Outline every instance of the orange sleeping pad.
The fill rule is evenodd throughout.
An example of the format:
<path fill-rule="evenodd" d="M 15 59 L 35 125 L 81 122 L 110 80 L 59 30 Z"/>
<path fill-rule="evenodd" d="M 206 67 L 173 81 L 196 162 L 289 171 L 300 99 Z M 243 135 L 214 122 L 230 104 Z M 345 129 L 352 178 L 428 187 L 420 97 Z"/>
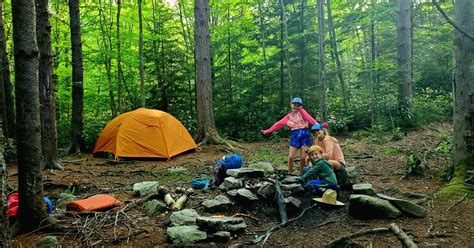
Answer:
<path fill-rule="evenodd" d="M 92 196 L 88 198 L 79 200 L 73 201 L 67 204 L 66 209 L 69 211 L 74 211 L 78 212 L 85 211 L 94 211 L 101 210 L 118 206 L 122 204 L 123 203 L 118 200 L 110 195 L 104 194 L 100 194 L 98 195 Z"/>

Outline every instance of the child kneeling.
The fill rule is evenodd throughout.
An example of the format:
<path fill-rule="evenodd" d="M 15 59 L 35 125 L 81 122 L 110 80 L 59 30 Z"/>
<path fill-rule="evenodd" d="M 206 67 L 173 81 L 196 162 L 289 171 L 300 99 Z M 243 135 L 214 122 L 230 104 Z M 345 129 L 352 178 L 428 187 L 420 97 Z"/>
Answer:
<path fill-rule="evenodd" d="M 309 148 L 307 152 L 309 156 L 309 162 L 313 165 L 310 169 L 300 177 L 304 183 L 304 187 L 314 193 L 318 191 L 324 191 L 327 189 L 332 189 L 338 192 L 339 188 L 335 173 L 332 169 L 331 165 L 323 157 L 323 149 L 319 146 L 314 145 Z"/>

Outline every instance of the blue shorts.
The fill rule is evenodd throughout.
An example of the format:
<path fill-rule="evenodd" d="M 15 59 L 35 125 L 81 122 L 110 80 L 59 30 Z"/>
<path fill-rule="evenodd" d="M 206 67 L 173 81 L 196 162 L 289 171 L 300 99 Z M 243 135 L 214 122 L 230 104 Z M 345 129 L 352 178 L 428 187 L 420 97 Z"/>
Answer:
<path fill-rule="evenodd" d="M 312 145 L 312 141 L 310 131 L 309 133 L 309 129 L 305 128 L 301 129 L 296 129 L 291 131 L 291 136 L 289 145 L 296 148 L 299 148 L 303 146 L 308 146 Z"/>

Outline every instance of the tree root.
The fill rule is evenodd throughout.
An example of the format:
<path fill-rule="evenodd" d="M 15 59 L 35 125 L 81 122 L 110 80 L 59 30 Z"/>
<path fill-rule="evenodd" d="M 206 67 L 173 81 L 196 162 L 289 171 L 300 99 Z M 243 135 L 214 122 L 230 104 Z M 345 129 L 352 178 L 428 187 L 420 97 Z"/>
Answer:
<path fill-rule="evenodd" d="M 237 142 L 230 140 L 221 138 L 217 133 L 217 132 L 213 130 L 209 130 L 211 131 L 206 132 L 205 138 L 198 144 L 198 148 L 206 144 L 213 144 L 225 146 L 222 148 L 227 152 L 229 152 L 242 151 L 243 147 Z"/>

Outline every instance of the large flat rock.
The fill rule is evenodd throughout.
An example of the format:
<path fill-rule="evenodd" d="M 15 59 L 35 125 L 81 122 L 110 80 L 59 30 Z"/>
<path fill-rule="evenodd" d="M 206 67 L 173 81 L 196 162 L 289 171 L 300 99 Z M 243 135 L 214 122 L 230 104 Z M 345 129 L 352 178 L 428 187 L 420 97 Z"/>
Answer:
<path fill-rule="evenodd" d="M 202 204 L 203 205 L 206 212 L 215 212 L 224 211 L 229 208 L 232 204 L 232 203 L 228 197 L 223 195 L 219 195 L 214 198 L 213 199 L 204 201 Z"/>
<path fill-rule="evenodd" d="M 196 219 L 196 224 L 201 230 L 205 230 L 212 233 L 220 231 L 225 231 L 233 233 L 243 231 L 247 226 L 243 218 L 237 217 L 205 217 L 201 216 Z"/>
<path fill-rule="evenodd" d="M 372 218 L 390 218 L 388 219 L 396 218 L 401 215 L 400 211 L 388 201 L 376 197 L 365 195 L 360 195 L 354 194 L 350 196 L 349 214 L 357 218 L 369 219 Z"/>
<path fill-rule="evenodd" d="M 173 243 L 173 244 L 180 245 L 187 244 L 191 244 L 207 239 L 207 233 L 203 231 L 199 230 L 197 226 L 177 226 L 173 227 L 169 227 L 166 232 L 168 236 Z"/>
<path fill-rule="evenodd" d="M 264 176 L 264 171 L 260 169 L 246 168 L 241 168 L 237 169 L 229 169 L 226 171 L 227 175 L 237 178 L 259 178 Z"/>
<path fill-rule="evenodd" d="M 426 209 L 418 205 L 406 200 L 395 198 L 385 195 L 381 194 L 377 194 L 377 198 L 378 197 L 382 199 L 387 200 L 396 207 L 403 213 L 408 216 L 412 217 L 423 218 L 426 216 Z"/>
<path fill-rule="evenodd" d="M 171 225 L 174 226 L 191 226 L 196 224 L 196 218 L 200 216 L 199 215 L 194 209 L 183 209 L 183 210 L 176 212 L 172 213 L 170 217 Z"/>

